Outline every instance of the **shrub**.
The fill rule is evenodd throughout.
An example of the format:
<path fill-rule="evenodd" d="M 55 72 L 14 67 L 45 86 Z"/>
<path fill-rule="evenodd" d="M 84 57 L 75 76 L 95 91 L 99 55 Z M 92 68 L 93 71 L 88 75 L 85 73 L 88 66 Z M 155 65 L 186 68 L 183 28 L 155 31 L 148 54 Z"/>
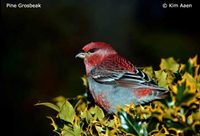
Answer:
<path fill-rule="evenodd" d="M 197 56 L 193 57 L 195 58 L 190 58 L 186 64 L 180 64 L 176 62 L 173 58 L 161 59 L 160 70 L 154 71 L 152 67 L 147 67 L 142 70 L 156 81 L 157 81 L 158 85 L 164 87 L 169 90 L 169 95 L 165 99 L 153 101 L 145 105 L 141 105 L 137 106 L 133 105 L 128 105 L 123 109 L 119 107 L 117 114 L 109 115 L 106 113 L 99 107 L 89 100 L 87 95 L 81 95 L 71 99 L 60 96 L 53 99 L 53 103 L 46 102 L 42 103 L 38 103 L 35 105 L 43 105 L 49 107 L 53 109 L 57 112 L 57 116 L 48 116 L 52 123 L 51 123 L 54 128 L 54 131 L 59 135 L 64 136 L 97 135 L 137 135 L 141 136 L 152 135 L 158 136 L 163 135 L 200 135 L 200 78 L 199 69 L 200 65 L 197 62 Z M 83 77 L 84 84 L 87 89 L 87 83 L 85 77 Z"/>

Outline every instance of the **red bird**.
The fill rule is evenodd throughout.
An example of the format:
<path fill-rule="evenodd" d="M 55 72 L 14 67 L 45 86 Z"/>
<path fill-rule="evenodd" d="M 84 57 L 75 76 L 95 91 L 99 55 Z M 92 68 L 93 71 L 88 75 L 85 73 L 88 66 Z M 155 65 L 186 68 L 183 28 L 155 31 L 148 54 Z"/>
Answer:
<path fill-rule="evenodd" d="M 84 60 L 86 70 L 86 74 L 89 85 L 89 89 L 95 101 L 98 105 L 104 109 L 109 113 L 115 113 L 118 105 L 122 107 L 128 104 L 132 103 L 136 105 L 143 104 L 147 102 L 151 101 L 155 99 L 162 99 L 167 90 L 163 88 L 156 85 L 145 73 L 141 71 L 136 67 L 129 61 L 121 56 L 113 49 L 111 45 L 103 42 L 91 42 L 83 47 L 82 50 L 85 51 L 76 55 L 76 57 L 83 58 Z"/>

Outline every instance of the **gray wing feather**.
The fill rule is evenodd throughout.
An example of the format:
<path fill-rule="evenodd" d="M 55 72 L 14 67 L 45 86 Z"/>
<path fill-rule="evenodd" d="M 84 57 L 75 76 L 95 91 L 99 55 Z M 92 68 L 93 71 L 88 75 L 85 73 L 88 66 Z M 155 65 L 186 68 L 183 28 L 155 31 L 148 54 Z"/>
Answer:
<path fill-rule="evenodd" d="M 100 83 L 109 84 L 115 84 L 124 87 L 130 87 L 135 89 L 144 88 L 156 89 L 163 90 L 167 90 L 163 88 L 156 85 L 148 76 L 148 75 L 138 69 L 135 69 L 135 72 L 131 72 L 122 70 L 113 71 L 109 70 L 104 70 L 98 69 L 94 68 L 96 69 L 91 70 L 91 75 L 94 80 Z"/>

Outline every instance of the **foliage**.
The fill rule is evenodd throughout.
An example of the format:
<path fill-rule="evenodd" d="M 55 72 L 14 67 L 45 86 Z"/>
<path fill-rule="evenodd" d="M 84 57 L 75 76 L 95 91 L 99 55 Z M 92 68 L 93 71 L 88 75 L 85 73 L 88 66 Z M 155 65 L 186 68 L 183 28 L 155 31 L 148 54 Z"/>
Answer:
<path fill-rule="evenodd" d="M 61 96 L 54 98 L 54 104 L 48 102 L 35 104 L 38 105 L 43 105 L 51 108 L 55 110 L 58 116 L 47 117 L 51 120 L 55 132 L 59 135 L 64 136 L 97 135 L 137 135 L 141 136 L 153 135 L 157 136 L 168 135 L 200 135 L 200 78 L 199 69 L 200 65 L 197 62 L 197 56 L 193 57 L 195 58 L 190 58 L 186 64 L 180 64 L 176 62 L 173 58 L 161 59 L 160 70 L 154 71 L 152 67 L 149 67 L 142 69 L 161 86 L 165 87 L 169 90 L 169 94 L 166 98 L 161 100 L 157 100 L 145 105 L 141 105 L 137 106 L 133 105 L 128 105 L 123 109 L 118 106 L 118 113 L 113 115 L 109 115 L 106 113 L 99 107 L 92 102 L 88 100 L 86 96 L 78 96 L 72 99 L 67 99 Z M 82 78 L 86 87 L 87 85 L 85 78 Z"/>

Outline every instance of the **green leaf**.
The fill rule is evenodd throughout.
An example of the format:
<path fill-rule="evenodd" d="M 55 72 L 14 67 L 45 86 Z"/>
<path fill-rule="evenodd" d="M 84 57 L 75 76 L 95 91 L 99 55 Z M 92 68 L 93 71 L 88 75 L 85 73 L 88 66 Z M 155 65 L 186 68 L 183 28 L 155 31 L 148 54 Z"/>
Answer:
<path fill-rule="evenodd" d="M 170 70 L 174 72 L 178 71 L 179 65 L 172 57 L 165 59 L 161 59 L 160 69 L 163 70 Z"/>
<path fill-rule="evenodd" d="M 56 104 L 60 109 L 62 107 L 66 100 L 66 98 L 62 96 L 57 96 L 59 97 L 55 97 L 53 100 L 57 103 Z"/>
<path fill-rule="evenodd" d="M 60 109 L 57 105 L 47 102 L 42 102 L 44 103 L 38 103 L 34 105 L 39 106 L 40 106 L 40 105 L 49 107 L 49 108 L 53 109 L 58 112 L 60 111 Z"/>
<path fill-rule="evenodd" d="M 81 112 L 80 116 L 82 120 L 85 119 L 86 123 L 88 123 L 89 125 L 91 118 L 92 120 L 92 117 L 91 113 L 87 110 L 88 111 Z"/>
<path fill-rule="evenodd" d="M 94 111 L 95 113 L 94 119 L 95 118 L 99 119 L 97 120 L 102 120 L 105 116 L 103 111 L 100 107 L 96 106 L 95 107 Z"/>
<path fill-rule="evenodd" d="M 167 73 L 164 72 L 166 71 L 160 70 L 159 71 L 155 71 L 155 74 L 158 81 L 158 85 L 166 88 L 168 87 L 167 80 Z"/>
<path fill-rule="evenodd" d="M 143 69 L 143 73 L 144 72 L 151 78 L 155 77 L 154 76 L 154 72 L 152 67 L 146 67 Z"/>
<path fill-rule="evenodd" d="M 87 123 L 89 123 L 92 117 L 91 113 L 88 111 L 86 111 L 85 114 L 85 118 Z"/>
<path fill-rule="evenodd" d="M 176 105 L 180 105 L 185 91 L 186 87 L 186 82 L 181 83 L 183 84 L 178 84 L 177 87 L 176 102 Z"/>
<path fill-rule="evenodd" d="M 145 124 L 143 123 L 141 122 L 143 121 L 137 121 L 134 119 L 128 114 L 124 111 L 122 111 L 118 113 L 120 119 L 121 125 L 121 126 L 126 132 L 134 134 L 140 136 L 147 136 L 148 132 L 147 134 L 147 129 Z"/>
<path fill-rule="evenodd" d="M 62 96 L 57 96 L 59 97 L 55 97 L 53 100 L 57 102 L 63 102 L 67 99 L 66 98 Z"/>
<path fill-rule="evenodd" d="M 197 67 L 197 56 L 193 57 L 195 58 L 190 58 L 187 63 L 186 63 L 184 68 L 183 71 L 185 74 L 187 72 L 193 76 L 194 76 L 195 71 L 195 67 Z"/>
<path fill-rule="evenodd" d="M 177 105 L 179 105 L 183 103 L 185 103 L 189 101 L 193 98 L 194 98 L 195 94 L 189 93 L 184 95 L 183 95 L 179 101 L 177 101 Z"/>
<path fill-rule="evenodd" d="M 58 116 L 65 121 L 69 122 L 73 124 L 73 122 L 75 115 L 75 111 L 72 105 L 66 100 L 64 104 L 63 104 L 59 113 Z"/>
<path fill-rule="evenodd" d="M 74 132 L 75 136 L 81 136 L 81 131 L 82 131 L 80 126 L 76 124 L 74 126 Z"/>
<path fill-rule="evenodd" d="M 187 88 L 186 87 L 186 81 L 184 81 L 184 82 L 178 85 L 177 88 L 178 94 L 177 92 L 176 99 L 176 104 L 179 105 L 190 100 L 191 99 L 196 95 L 192 93 L 189 93 Z"/>
<path fill-rule="evenodd" d="M 76 136 L 72 128 L 69 127 L 65 125 L 61 133 L 61 136 Z"/>

